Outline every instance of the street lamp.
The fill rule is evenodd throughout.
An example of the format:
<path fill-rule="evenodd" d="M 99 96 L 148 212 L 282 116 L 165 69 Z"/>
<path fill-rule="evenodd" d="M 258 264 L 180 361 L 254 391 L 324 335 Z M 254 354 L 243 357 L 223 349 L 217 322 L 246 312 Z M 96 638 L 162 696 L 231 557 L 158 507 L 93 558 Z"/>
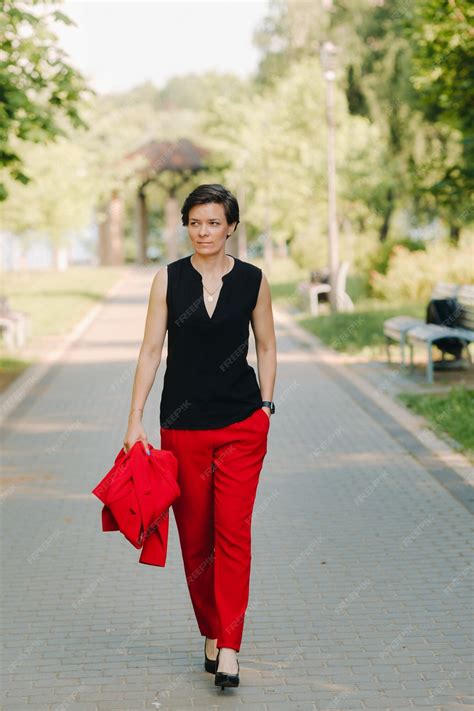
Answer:
<path fill-rule="evenodd" d="M 327 133 L 327 178 L 328 200 L 328 234 L 330 289 L 329 295 L 331 311 L 337 311 L 337 276 L 339 265 L 339 244 L 336 208 L 336 174 L 335 151 L 335 131 L 334 112 L 333 83 L 336 78 L 336 60 L 338 49 L 332 42 L 326 41 L 322 44 L 320 55 L 326 87 L 326 111 Z"/>

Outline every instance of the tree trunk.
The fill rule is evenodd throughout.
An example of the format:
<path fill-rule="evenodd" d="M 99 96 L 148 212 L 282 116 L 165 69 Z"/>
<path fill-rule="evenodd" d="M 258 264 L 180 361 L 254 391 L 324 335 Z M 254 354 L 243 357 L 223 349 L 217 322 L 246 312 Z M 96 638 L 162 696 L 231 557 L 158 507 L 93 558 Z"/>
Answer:
<path fill-rule="evenodd" d="M 54 245 L 53 251 L 54 255 L 54 264 L 55 270 L 60 271 L 65 271 L 68 269 L 69 265 L 68 251 L 66 247 L 62 246 Z"/>
<path fill-rule="evenodd" d="M 115 265 L 120 265 L 124 263 L 123 227 L 123 201 L 120 195 L 114 191 L 109 207 L 109 244 L 110 264 Z"/>
<path fill-rule="evenodd" d="M 180 211 L 177 199 L 171 194 L 166 200 L 164 208 L 165 216 L 165 234 L 167 257 L 167 262 L 175 261 L 178 257 L 178 245 L 180 230 Z"/>
<path fill-rule="evenodd" d="M 148 216 L 146 199 L 146 195 L 142 187 L 137 194 L 136 216 L 137 232 L 137 263 L 141 265 L 146 264 L 147 258 L 147 252 L 148 232 L 149 228 L 148 223 Z"/>
<path fill-rule="evenodd" d="M 459 242 L 460 235 L 461 229 L 459 225 L 457 224 L 451 224 L 450 227 L 449 241 L 455 246 L 458 246 Z"/>
<path fill-rule="evenodd" d="M 387 192 L 387 205 L 385 211 L 382 225 L 380 229 L 379 235 L 379 239 L 381 243 L 385 242 L 387 238 L 389 230 L 391 218 L 393 213 L 394 207 L 394 196 L 392 188 L 389 188 Z"/>
<path fill-rule="evenodd" d="M 106 208 L 100 211 L 99 222 L 99 257 L 101 265 L 121 265 L 124 261 L 123 232 L 123 203 L 122 199 L 118 193 L 114 191 Z"/>

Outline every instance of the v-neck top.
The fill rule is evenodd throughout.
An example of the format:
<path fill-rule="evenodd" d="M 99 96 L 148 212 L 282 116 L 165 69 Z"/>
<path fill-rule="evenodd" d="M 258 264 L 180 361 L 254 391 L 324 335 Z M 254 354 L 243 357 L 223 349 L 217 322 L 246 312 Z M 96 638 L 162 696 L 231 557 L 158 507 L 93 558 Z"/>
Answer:
<path fill-rule="evenodd" d="M 160 426 L 167 429 L 215 429 L 244 419 L 261 407 L 262 397 L 254 368 L 247 361 L 250 318 L 257 301 L 263 270 L 234 256 L 234 265 L 222 278 L 222 285 L 211 317 L 206 308 L 201 274 L 191 263 L 192 254 L 167 264 L 168 283 L 166 299 L 168 314 L 167 326 L 168 350 L 160 408 Z"/>

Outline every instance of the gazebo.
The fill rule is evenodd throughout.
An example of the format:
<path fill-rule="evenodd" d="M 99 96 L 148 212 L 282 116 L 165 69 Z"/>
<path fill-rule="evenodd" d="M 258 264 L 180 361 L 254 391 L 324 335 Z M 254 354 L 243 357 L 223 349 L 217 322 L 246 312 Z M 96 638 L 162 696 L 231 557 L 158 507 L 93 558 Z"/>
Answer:
<path fill-rule="evenodd" d="M 149 183 L 158 181 L 163 174 L 168 173 L 175 177 L 165 186 L 167 194 L 164 207 L 167 260 L 172 261 L 177 258 L 178 237 L 181 224 L 181 217 L 176 193 L 196 173 L 208 169 L 204 160 L 209 151 L 181 137 L 177 142 L 151 140 L 124 157 L 124 164 L 132 162 L 137 164 L 132 170 L 132 174 L 139 179 L 136 200 L 137 264 L 145 264 L 147 260 L 148 227 L 149 223 L 146 193 L 146 187 Z M 122 199 L 118 192 L 114 192 L 109 203 L 106 218 L 100 228 L 100 260 L 102 264 L 123 264 L 123 206 Z"/>

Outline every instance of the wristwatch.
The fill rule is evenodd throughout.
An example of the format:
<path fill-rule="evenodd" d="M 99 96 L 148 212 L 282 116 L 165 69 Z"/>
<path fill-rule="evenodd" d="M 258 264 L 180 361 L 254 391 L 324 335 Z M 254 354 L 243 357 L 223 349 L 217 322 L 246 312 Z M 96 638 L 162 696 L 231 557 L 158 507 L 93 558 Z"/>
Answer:
<path fill-rule="evenodd" d="M 270 412 L 271 414 L 275 413 L 275 403 L 272 401 L 262 401 L 261 406 L 263 407 L 265 406 L 270 408 Z"/>

